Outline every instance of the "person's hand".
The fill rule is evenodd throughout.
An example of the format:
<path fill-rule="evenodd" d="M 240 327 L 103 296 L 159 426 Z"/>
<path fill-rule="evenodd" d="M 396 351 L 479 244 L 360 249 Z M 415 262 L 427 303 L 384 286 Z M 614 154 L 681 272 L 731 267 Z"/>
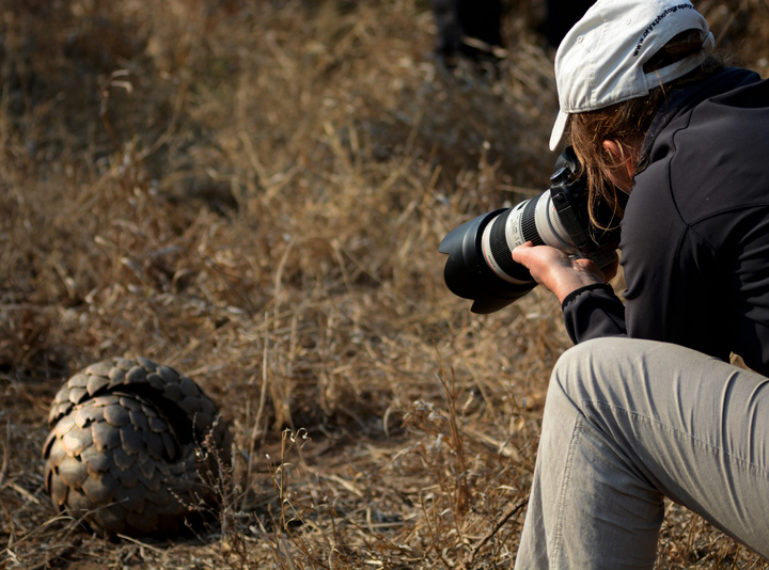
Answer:
<path fill-rule="evenodd" d="M 513 260 L 525 266 L 530 272 L 534 280 L 554 293 L 561 303 L 573 291 L 587 285 L 603 283 L 612 277 L 617 272 L 617 261 L 602 271 L 595 263 L 588 259 L 582 258 L 573 259 L 558 249 L 550 246 L 533 246 L 531 242 L 527 242 L 512 250 Z"/>

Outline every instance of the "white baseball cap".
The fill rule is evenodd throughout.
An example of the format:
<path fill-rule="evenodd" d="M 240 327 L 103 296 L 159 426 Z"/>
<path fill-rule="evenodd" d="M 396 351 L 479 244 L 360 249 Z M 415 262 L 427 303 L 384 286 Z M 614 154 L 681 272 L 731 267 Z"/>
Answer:
<path fill-rule="evenodd" d="M 555 72 L 560 109 L 551 134 L 549 148 L 554 151 L 561 143 L 570 114 L 599 109 L 648 94 L 652 88 L 685 75 L 700 65 L 715 43 L 706 20 L 689 1 L 673 0 L 598 0 L 570 30 L 559 45 L 555 60 Z M 645 63 L 678 34 L 690 30 L 700 31 L 704 49 L 647 74 L 643 68 Z"/>

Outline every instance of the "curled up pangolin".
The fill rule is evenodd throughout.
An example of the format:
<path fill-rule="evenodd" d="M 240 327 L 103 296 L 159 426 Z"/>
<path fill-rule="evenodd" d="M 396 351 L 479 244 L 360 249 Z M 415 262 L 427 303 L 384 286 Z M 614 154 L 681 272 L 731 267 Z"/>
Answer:
<path fill-rule="evenodd" d="M 156 535 L 176 533 L 214 511 L 230 461 L 230 434 L 214 403 L 195 382 L 170 367 L 159 365 L 147 359 L 114 358 L 92 364 L 70 378 L 57 393 L 52 403 L 49 416 L 49 434 L 43 448 L 45 463 L 45 485 L 55 507 L 103 534 Z"/>

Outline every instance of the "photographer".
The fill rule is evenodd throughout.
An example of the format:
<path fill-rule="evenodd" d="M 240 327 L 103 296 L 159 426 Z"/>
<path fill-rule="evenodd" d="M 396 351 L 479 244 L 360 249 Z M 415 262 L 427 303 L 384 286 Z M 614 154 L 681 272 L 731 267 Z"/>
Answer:
<path fill-rule="evenodd" d="M 576 344 L 559 359 L 551 378 L 529 503 L 516 568 L 595 568 L 654 567 L 665 496 L 684 505 L 763 556 L 769 556 L 769 378 L 769 280 L 769 84 L 750 71 L 720 66 L 709 54 L 714 42 L 705 20 L 688 2 L 677 0 L 599 0 L 562 40 L 555 64 L 560 110 L 551 139 L 552 150 L 568 139 L 586 170 L 592 198 L 620 205 L 619 191 L 628 194 L 621 226 L 620 252 L 626 285 L 623 305 L 606 281 L 609 276 L 587 259 L 575 259 L 550 246 L 526 244 L 513 249 L 513 260 L 527 267 L 536 281 L 552 291 L 562 303 L 567 330 Z M 731 353 L 739 354 L 752 371 L 729 364 Z"/>

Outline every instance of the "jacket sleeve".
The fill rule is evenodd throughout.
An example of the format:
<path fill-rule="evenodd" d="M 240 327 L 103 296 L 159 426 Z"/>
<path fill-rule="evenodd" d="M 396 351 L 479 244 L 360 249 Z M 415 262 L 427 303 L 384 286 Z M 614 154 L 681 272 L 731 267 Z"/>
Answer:
<path fill-rule="evenodd" d="M 566 328 L 570 337 L 575 344 L 589 339 L 607 336 L 617 336 L 626 334 L 625 316 L 625 308 L 623 303 L 616 295 L 609 284 L 597 284 L 583 287 L 571 293 L 564 299 L 562 306 Z"/>

